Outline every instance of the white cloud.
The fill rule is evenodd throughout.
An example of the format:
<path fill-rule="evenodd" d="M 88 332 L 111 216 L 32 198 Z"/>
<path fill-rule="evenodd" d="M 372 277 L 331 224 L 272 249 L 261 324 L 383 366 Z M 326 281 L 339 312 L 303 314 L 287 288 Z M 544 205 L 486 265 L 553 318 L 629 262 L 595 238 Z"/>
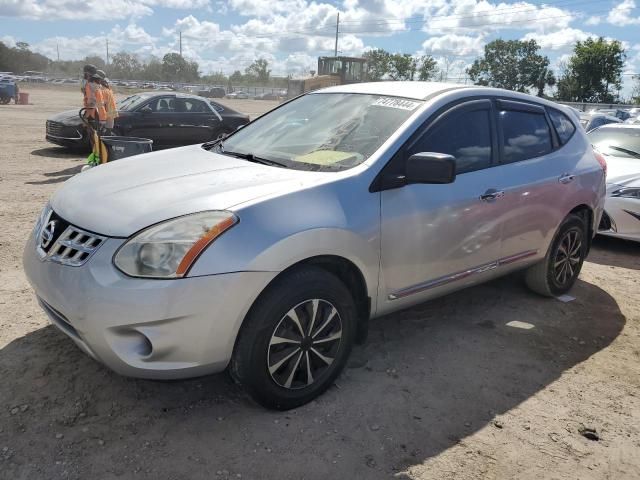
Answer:
<path fill-rule="evenodd" d="M 9 47 L 13 47 L 16 45 L 17 41 L 14 37 L 7 35 L 0 37 L 0 42 L 4 43 L 5 45 Z"/>
<path fill-rule="evenodd" d="M 634 0 L 624 0 L 615 6 L 609 13 L 607 17 L 607 22 L 613 25 L 620 26 L 625 26 L 635 24 L 640 24 L 640 17 L 633 17 L 632 12 L 636 7 L 636 4 Z"/>
<path fill-rule="evenodd" d="M 478 55 L 482 53 L 486 42 L 484 36 L 470 36 L 451 34 L 441 36 L 431 37 L 423 42 L 422 47 L 424 54 L 450 54 L 463 56 L 470 55 Z"/>
<path fill-rule="evenodd" d="M 558 50 L 569 47 L 573 47 L 577 41 L 583 41 L 590 37 L 597 37 L 597 35 L 574 28 L 564 28 L 564 29 L 544 34 L 533 32 L 527 33 L 521 40 L 535 40 L 543 49 Z"/>
<path fill-rule="evenodd" d="M 152 7 L 160 7 L 176 9 L 197 9 L 209 6 L 211 0 L 0 0 L 0 17 L 16 17 L 37 20 L 93 20 L 98 19 L 102 21 L 124 19 L 151 15 L 154 11 Z"/>
<path fill-rule="evenodd" d="M 424 30 L 432 34 L 449 33 L 491 32 L 506 29 L 514 29 L 534 30 L 542 32 L 559 30 L 568 27 L 574 16 L 570 11 L 545 5 L 541 6 L 523 1 L 515 3 L 492 3 L 486 0 L 458 0 L 429 13 Z"/>
<path fill-rule="evenodd" d="M 593 26 L 598 25 L 602 22 L 602 18 L 599 16 L 590 16 L 585 22 L 586 26 L 587 25 Z"/>

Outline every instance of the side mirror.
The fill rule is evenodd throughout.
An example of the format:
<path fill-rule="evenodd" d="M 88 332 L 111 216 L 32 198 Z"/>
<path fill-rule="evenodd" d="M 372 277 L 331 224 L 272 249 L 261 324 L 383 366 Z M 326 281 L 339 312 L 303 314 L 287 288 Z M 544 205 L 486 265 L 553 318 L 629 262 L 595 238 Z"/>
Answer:
<path fill-rule="evenodd" d="M 423 152 L 412 155 L 406 162 L 405 184 L 445 184 L 454 183 L 456 176 L 456 164 L 455 157 L 445 154 L 429 152 Z"/>
<path fill-rule="evenodd" d="M 140 112 L 144 114 L 148 114 L 153 113 L 153 110 L 147 105 L 140 109 Z"/>

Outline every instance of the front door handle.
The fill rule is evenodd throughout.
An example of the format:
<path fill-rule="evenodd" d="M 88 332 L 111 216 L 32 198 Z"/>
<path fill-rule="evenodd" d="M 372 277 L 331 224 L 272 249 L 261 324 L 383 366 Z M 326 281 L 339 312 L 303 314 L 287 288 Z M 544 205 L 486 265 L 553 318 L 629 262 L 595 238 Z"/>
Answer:
<path fill-rule="evenodd" d="M 575 179 L 575 175 L 566 173 L 562 175 L 558 179 L 561 184 L 567 184 L 571 182 Z"/>
<path fill-rule="evenodd" d="M 495 189 L 489 189 L 483 194 L 479 196 L 480 200 L 489 202 L 504 197 L 505 193 L 504 191 L 499 191 Z"/>

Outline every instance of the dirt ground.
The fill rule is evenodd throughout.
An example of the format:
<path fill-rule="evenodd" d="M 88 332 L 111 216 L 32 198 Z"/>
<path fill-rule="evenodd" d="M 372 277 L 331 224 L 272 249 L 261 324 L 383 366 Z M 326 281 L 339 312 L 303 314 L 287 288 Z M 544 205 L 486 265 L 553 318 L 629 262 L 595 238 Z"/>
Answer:
<path fill-rule="evenodd" d="M 598 238 L 568 303 L 529 294 L 518 275 L 480 286 L 372 322 L 369 342 L 355 351 L 353 360 L 333 388 L 313 403 L 288 413 L 270 412 L 257 406 L 223 374 L 185 381 L 157 382 L 120 377 L 81 353 L 67 337 L 49 325 L 22 273 L 21 259 L 24 242 L 47 198 L 69 177 L 79 171 L 84 159 L 44 142 L 44 121 L 48 115 L 78 105 L 80 93 L 72 89 L 29 88 L 32 106 L 0 106 L 0 406 L 0 479 L 98 478 L 187 479 L 525 479 L 640 479 L 640 244 Z M 273 106 L 272 102 L 228 101 L 232 107 L 255 116 Z M 590 440 L 579 433 L 583 427 L 595 429 L 599 440 Z M 515 320 L 533 325 L 527 330 L 506 325 Z"/>

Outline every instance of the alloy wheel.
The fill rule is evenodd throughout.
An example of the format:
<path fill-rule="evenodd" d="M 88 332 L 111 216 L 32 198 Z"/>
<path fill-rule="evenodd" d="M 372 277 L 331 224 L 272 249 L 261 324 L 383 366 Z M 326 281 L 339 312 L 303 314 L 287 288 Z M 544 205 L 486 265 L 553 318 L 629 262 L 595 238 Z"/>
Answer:
<path fill-rule="evenodd" d="M 281 319 L 274 330 L 269 343 L 267 359 L 267 367 L 270 375 L 274 382 L 280 386 L 289 389 L 299 389 L 308 387 L 318 380 L 331 366 L 339 352 L 342 338 L 342 320 L 337 310 L 330 302 L 320 299 L 311 299 L 300 303 L 289 310 Z"/>
<path fill-rule="evenodd" d="M 554 278 L 558 285 L 562 286 L 572 281 L 579 270 L 580 263 L 582 258 L 582 236 L 580 231 L 576 229 L 572 229 L 565 233 L 558 246 L 554 260 L 553 269 Z"/>

